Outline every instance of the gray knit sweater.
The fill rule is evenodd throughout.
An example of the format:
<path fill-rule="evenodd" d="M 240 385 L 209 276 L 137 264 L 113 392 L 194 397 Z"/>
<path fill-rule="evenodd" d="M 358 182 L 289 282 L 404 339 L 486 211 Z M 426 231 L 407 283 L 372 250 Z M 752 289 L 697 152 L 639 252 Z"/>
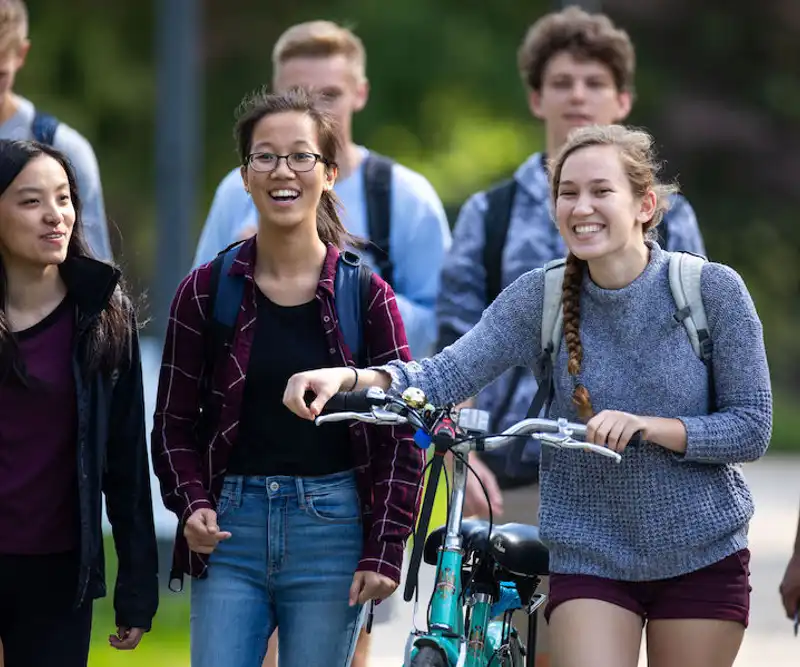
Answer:
<path fill-rule="evenodd" d="M 580 334 L 584 350 L 581 380 L 589 391 L 595 411 L 614 409 L 644 416 L 679 418 L 685 425 L 689 439 L 685 454 L 677 454 L 651 443 L 625 449 L 621 463 L 583 451 L 542 449 L 540 534 L 551 551 L 551 572 L 578 573 L 631 581 L 671 577 L 699 569 L 747 546 L 747 528 L 754 509 L 751 495 L 738 464 L 757 459 L 765 453 L 771 436 L 772 398 L 761 324 L 750 296 L 738 273 L 725 266 L 709 262 L 702 271 L 701 287 L 712 339 L 716 408 L 709 414 L 708 371 L 695 355 L 683 326 L 672 317 L 676 309 L 668 283 L 668 254 L 652 244 L 649 263 L 643 273 L 629 286 L 616 290 L 601 289 L 586 275 L 582 289 Z M 503 292 L 471 331 L 435 357 L 405 364 L 396 361 L 382 368 L 393 375 L 393 392 L 412 386 L 421 388 L 435 405 L 461 401 L 474 395 L 512 365 L 534 366 L 539 353 L 544 277 L 542 269 L 524 274 Z M 555 373 L 555 398 L 550 415 L 578 419 L 571 401 L 573 383 L 566 370 L 566 345 L 562 342 Z"/>

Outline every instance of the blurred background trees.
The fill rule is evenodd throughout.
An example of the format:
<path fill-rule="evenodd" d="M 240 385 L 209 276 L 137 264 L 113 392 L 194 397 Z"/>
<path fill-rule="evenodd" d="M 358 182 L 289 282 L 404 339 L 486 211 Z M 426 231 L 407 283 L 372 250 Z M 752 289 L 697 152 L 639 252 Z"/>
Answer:
<path fill-rule="evenodd" d="M 745 2 L 672 0 L 604 0 L 603 9 L 630 31 L 638 50 L 637 103 L 629 122 L 652 130 L 661 146 L 667 175 L 677 178 L 697 212 L 711 258 L 733 265 L 746 278 L 764 322 L 774 378 L 787 403 L 800 392 L 800 311 L 798 307 L 800 228 L 796 222 L 800 193 L 800 6 L 796 0 Z M 193 237 L 187 241 L 193 249 L 217 182 L 235 163 L 232 129 L 234 109 L 245 92 L 271 80 L 270 50 L 277 36 L 293 22 L 326 17 L 352 25 L 365 42 L 372 90 L 369 106 L 356 120 L 356 139 L 423 172 L 438 190 L 454 220 L 460 203 L 471 193 L 508 174 L 542 143 L 541 127 L 530 118 L 516 66 L 516 50 L 529 24 L 556 4 L 548 1 L 408 0 L 305 0 L 299 4 L 256 0 L 206 1 L 202 52 L 204 66 L 202 176 Z M 19 91 L 83 132 L 93 142 L 100 162 L 115 249 L 134 288 L 141 291 L 151 289 L 157 274 L 155 204 L 155 109 L 154 2 L 93 0 L 29 0 L 33 49 L 19 80 Z"/>

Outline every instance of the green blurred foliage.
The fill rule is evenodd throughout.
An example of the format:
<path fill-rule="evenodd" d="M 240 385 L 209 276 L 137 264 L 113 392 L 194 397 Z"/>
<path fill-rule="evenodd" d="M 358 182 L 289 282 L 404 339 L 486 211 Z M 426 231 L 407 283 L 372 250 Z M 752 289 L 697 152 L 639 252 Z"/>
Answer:
<path fill-rule="evenodd" d="M 800 191 L 796 186 L 800 165 L 800 5 L 772 0 L 755 3 L 607 0 L 603 8 L 631 32 L 638 50 L 637 103 L 629 122 L 649 128 L 658 138 L 669 176 L 676 176 L 697 211 L 711 258 L 733 265 L 745 277 L 763 319 L 774 377 L 779 386 L 800 393 L 800 346 L 797 342 L 800 233 L 795 220 Z M 202 55 L 205 71 L 202 106 L 204 162 L 193 237 L 188 243 L 194 246 L 217 183 L 234 165 L 233 112 L 245 92 L 271 80 L 270 51 L 275 39 L 290 24 L 314 18 L 330 18 L 354 27 L 366 44 L 371 91 L 370 105 L 355 120 L 355 139 L 426 174 L 452 212 L 471 193 L 512 172 L 523 159 L 542 146 L 542 127 L 531 119 L 516 66 L 516 51 L 528 25 L 556 4 L 542 0 L 479 2 L 475 0 L 312 0 L 291 4 L 244 0 L 226 2 L 206 1 Z M 18 81 L 19 91 L 76 127 L 94 143 L 101 164 L 108 211 L 119 231 L 114 243 L 131 283 L 139 290 L 151 289 L 157 274 L 153 261 L 157 239 L 154 198 L 155 63 L 154 48 L 155 2 L 92 0 L 30 0 L 33 49 Z"/>

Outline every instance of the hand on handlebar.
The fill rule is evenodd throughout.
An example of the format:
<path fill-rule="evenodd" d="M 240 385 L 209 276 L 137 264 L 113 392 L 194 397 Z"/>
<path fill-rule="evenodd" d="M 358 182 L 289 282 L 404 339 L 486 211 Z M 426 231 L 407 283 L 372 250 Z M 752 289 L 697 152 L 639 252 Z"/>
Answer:
<path fill-rule="evenodd" d="M 302 372 L 291 376 L 287 383 L 283 398 L 284 405 L 295 414 L 304 419 L 313 420 L 320 414 L 328 400 L 336 393 L 342 391 L 343 386 L 349 388 L 355 378 L 352 368 L 340 368 L 326 368 Z M 308 406 L 306 396 L 310 393 L 314 395 L 312 402 Z"/>
<path fill-rule="evenodd" d="M 640 432 L 646 437 L 647 424 L 645 418 L 624 412 L 608 410 L 604 410 L 590 419 L 586 427 L 586 442 L 604 446 L 618 453 L 622 452 L 626 447 L 635 433 Z"/>

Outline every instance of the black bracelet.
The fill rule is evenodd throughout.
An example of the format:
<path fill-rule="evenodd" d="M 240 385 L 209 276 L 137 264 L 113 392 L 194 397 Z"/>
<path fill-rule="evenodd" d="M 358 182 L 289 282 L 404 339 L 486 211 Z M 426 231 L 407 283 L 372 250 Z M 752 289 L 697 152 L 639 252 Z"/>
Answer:
<path fill-rule="evenodd" d="M 354 391 L 356 388 L 358 384 L 358 372 L 356 368 L 351 366 L 351 370 L 355 373 L 355 378 L 353 384 L 349 390 L 347 391 Z"/>

